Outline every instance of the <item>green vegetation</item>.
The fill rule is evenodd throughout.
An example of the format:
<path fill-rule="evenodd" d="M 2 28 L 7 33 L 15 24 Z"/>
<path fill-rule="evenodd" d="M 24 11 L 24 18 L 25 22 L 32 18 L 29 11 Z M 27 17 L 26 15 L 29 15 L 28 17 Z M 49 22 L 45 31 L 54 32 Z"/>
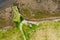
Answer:
<path fill-rule="evenodd" d="M 0 30 L 0 40 L 60 40 L 60 21 L 55 22 L 55 21 L 52 22 L 52 21 L 43 22 L 37 25 L 36 24 L 22 24 L 23 18 L 19 13 L 16 6 L 15 6 L 12 8 L 14 12 L 16 14 L 14 15 L 14 19 L 13 20 L 15 23 L 16 24 L 16 27 L 13 27 L 13 28 L 4 31 L 3 30 Z M 21 25 L 22 24 L 22 25 Z"/>
<path fill-rule="evenodd" d="M 54 38 L 54 36 L 57 38 L 56 40 L 60 38 L 59 36 L 60 36 L 60 32 L 59 31 L 60 31 L 60 22 L 44 22 L 39 24 L 38 26 L 37 25 L 36 26 L 34 24 L 32 24 L 32 27 L 30 27 L 30 25 L 23 24 L 22 30 L 23 29 L 24 34 L 27 40 L 34 40 L 35 37 L 37 37 L 38 34 L 40 35 L 43 35 L 44 36 L 44 34 L 39 34 L 38 32 L 40 32 L 38 30 L 43 30 L 41 31 L 42 33 L 47 33 L 45 36 L 45 37 L 48 40 L 49 37 L 50 37 L 51 35 L 49 37 L 47 37 L 50 32 L 52 34 L 55 35 L 52 37 L 51 38 Z M 2 31 L 2 30 L 0 30 L 0 40 L 24 40 L 23 36 L 22 36 L 22 34 L 20 30 L 17 30 L 17 28 L 15 27 L 6 31 Z M 40 36 L 40 38 L 44 38 L 44 37 Z M 35 33 L 38 33 L 38 34 Z M 51 29 L 51 30 L 50 30 Z M 36 36 L 35 35 L 36 35 Z M 35 39 L 36 40 L 36 39 Z M 42 39 L 41 39 L 42 40 Z M 45 40 L 45 39 L 44 40 Z"/>

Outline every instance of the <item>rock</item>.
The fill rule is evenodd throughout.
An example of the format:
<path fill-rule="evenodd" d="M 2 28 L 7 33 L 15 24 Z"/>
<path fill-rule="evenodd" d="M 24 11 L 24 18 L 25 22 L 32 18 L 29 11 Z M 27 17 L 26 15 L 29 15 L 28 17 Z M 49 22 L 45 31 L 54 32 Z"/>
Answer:
<path fill-rule="evenodd" d="M 59 17 L 60 15 L 60 1 L 58 0 L 28 0 L 30 1 L 26 0 L 18 0 L 19 2 L 17 3 L 19 3 L 18 7 L 20 12 L 25 19 L 31 21 L 37 21 L 49 19 L 50 21 L 49 17 L 50 18 L 54 17 L 56 19 L 55 17 Z"/>
<path fill-rule="evenodd" d="M 13 19 L 14 13 L 12 11 L 11 7 L 7 8 L 5 10 L 1 11 L 0 12 L 0 28 L 6 27 L 9 26 L 7 27 L 12 26 L 13 26 L 14 22 L 13 24 Z"/>

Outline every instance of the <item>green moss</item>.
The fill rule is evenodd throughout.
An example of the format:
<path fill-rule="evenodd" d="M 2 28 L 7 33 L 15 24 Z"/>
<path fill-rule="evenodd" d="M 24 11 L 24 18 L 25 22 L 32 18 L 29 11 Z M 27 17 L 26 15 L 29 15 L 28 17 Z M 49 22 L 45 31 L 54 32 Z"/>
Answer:
<path fill-rule="evenodd" d="M 34 40 L 34 38 L 38 35 L 35 34 L 36 32 L 37 34 L 38 30 L 42 30 L 43 33 L 48 33 L 46 35 L 42 34 L 41 35 L 44 35 L 45 39 L 48 40 L 47 35 L 49 32 L 49 30 L 52 34 L 56 34 L 56 36 L 59 40 L 60 36 L 59 38 L 60 34 L 59 35 L 60 31 L 60 22 L 59 21 L 57 22 L 46 22 L 40 23 L 37 27 L 37 25 L 32 24 L 32 28 L 30 25 L 23 24 L 23 30 L 25 37 L 26 35 L 27 40 L 28 40 L 32 39 L 32 36 Z M 10 29 L 6 31 L 0 31 L 0 40 L 14 40 L 12 39 L 17 40 L 24 40 L 22 36 L 21 32 L 14 27 L 15 28 Z M 52 31 L 50 31 L 51 28 Z M 35 37 L 34 35 L 36 35 Z M 44 37 L 42 37 L 42 38 L 43 38 Z M 41 36 L 40 36 L 40 37 L 41 37 Z"/>
<path fill-rule="evenodd" d="M 22 40 L 23 40 L 23 38 L 20 32 L 21 31 L 19 31 L 15 28 L 11 28 L 13 29 L 10 29 L 6 31 L 0 31 L 0 40 L 19 40 L 17 39 Z"/>

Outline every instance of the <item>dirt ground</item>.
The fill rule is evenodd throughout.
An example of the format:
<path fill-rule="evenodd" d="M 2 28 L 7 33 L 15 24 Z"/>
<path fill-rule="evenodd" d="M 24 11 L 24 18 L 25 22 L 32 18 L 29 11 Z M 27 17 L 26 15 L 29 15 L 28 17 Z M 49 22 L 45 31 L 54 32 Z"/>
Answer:
<path fill-rule="evenodd" d="M 60 28 L 59 24 L 52 23 L 54 24 L 50 25 L 51 21 L 50 23 L 42 24 L 45 25 L 40 27 L 42 28 L 37 28 L 39 29 L 35 32 L 37 33 L 34 33 L 34 34 L 31 38 L 30 40 L 60 40 L 60 36 L 59 38 L 60 34 L 59 30 L 60 32 Z M 48 25 L 49 25 L 49 26 L 48 27 Z M 56 26 L 53 26 L 54 25 Z"/>

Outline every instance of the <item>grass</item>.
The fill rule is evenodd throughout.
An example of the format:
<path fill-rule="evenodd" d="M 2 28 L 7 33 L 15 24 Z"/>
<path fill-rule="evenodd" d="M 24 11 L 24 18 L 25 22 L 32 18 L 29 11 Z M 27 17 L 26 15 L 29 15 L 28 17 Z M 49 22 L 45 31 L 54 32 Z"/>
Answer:
<path fill-rule="evenodd" d="M 10 29 L 3 31 L 4 30 L 0 30 L 0 40 L 60 40 L 60 21 L 54 22 L 56 21 L 49 21 L 43 22 L 37 25 L 35 24 L 22 24 L 22 27 L 21 24 L 22 20 L 23 22 L 23 18 L 19 16 L 22 16 L 20 15 L 19 14 L 19 13 L 17 9 L 17 7 L 13 7 L 13 10 L 15 14 L 13 21 L 14 21 L 16 25 L 17 26 Z"/>
<path fill-rule="evenodd" d="M 59 39 L 60 37 L 59 36 L 60 36 L 59 32 L 60 33 L 60 22 L 44 22 L 39 24 L 38 26 L 33 25 L 31 28 L 29 25 L 23 24 L 23 32 L 24 32 L 24 34 L 26 36 L 27 40 L 36 40 L 36 39 L 34 39 L 36 37 L 37 38 L 37 36 L 39 34 L 40 35 L 39 33 L 38 34 L 35 33 L 39 32 L 38 30 L 43 30 L 41 31 L 42 33 L 49 33 L 49 32 L 46 31 L 49 31 L 50 28 L 52 30 L 50 33 L 54 35 L 53 37 L 54 38 L 54 36 L 56 36 L 57 38 L 55 38 L 60 40 L 60 39 Z M 0 40 L 23 40 L 23 37 L 21 33 L 19 30 L 18 31 L 16 27 L 13 28 L 6 31 L 2 31 L 2 30 L 0 30 Z M 45 39 L 44 40 L 47 39 L 48 40 L 48 39 L 51 35 L 49 35 L 47 34 L 45 35 Z M 44 37 L 40 36 L 40 38 L 44 38 Z M 44 36 L 44 34 L 40 34 Z M 50 36 L 47 38 L 47 36 Z M 56 35 L 54 35 L 55 33 Z M 43 39 L 40 39 L 43 40 Z M 35 36 L 35 35 L 37 35 Z M 37 40 L 39 40 L 37 39 Z"/>
<path fill-rule="evenodd" d="M 20 31 L 19 31 L 15 28 L 11 29 L 10 29 L 6 31 L 2 31 L 1 29 L 0 34 L 0 40 L 23 40 L 23 39 L 21 35 Z"/>

